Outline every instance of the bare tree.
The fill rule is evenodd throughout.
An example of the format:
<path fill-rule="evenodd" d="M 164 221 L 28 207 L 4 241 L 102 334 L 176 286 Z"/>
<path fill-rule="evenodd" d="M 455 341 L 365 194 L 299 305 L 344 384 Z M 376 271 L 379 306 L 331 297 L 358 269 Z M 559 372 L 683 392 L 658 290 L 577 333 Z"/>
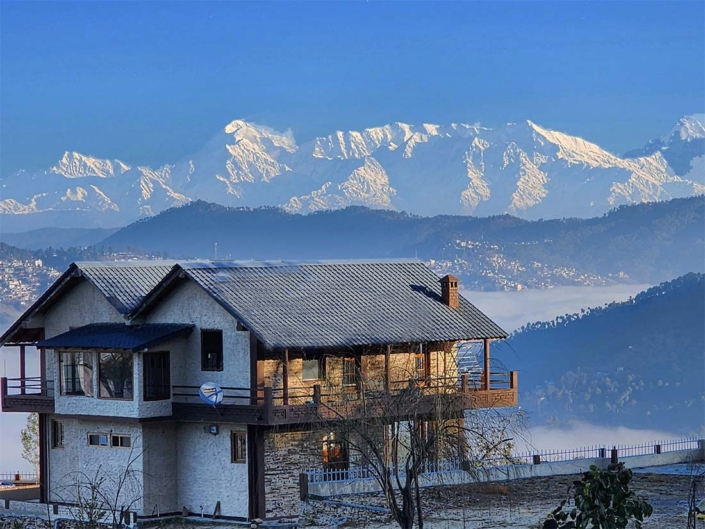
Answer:
<path fill-rule="evenodd" d="M 77 471 L 67 474 L 54 492 L 59 499 L 67 504 L 67 508 L 74 519 L 83 523 L 89 528 L 94 528 L 102 524 L 109 524 L 113 529 L 117 529 L 125 525 L 130 512 L 142 499 L 142 487 L 141 472 L 135 468 L 135 464 L 142 455 L 131 448 L 124 467 L 117 473 L 109 472 L 101 465 L 92 473 Z"/>
<path fill-rule="evenodd" d="M 461 469 L 478 477 L 487 466 L 511 462 L 511 441 L 521 425 L 520 414 L 515 411 L 504 411 L 497 408 L 477 408 L 474 394 L 460 390 L 457 370 L 446 376 L 447 370 L 434 377 L 421 375 L 413 364 L 408 369 L 396 370 L 400 378 L 381 391 L 357 372 L 355 384 L 348 378 L 340 389 L 340 381 L 329 380 L 326 394 L 322 395 L 317 410 L 318 418 L 326 435 L 324 442 L 324 460 L 333 474 L 349 472 L 374 478 L 382 491 L 393 518 L 401 528 L 423 527 L 424 521 L 420 490 L 424 472 L 435 471 L 438 478 L 444 470 Z"/>
<path fill-rule="evenodd" d="M 701 510 L 697 502 L 697 498 L 705 482 L 705 466 L 698 464 L 692 463 L 689 465 L 690 469 L 691 480 L 689 489 L 688 506 L 688 512 L 687 529 L 695 529 L 697 526 L 697 522 L 698 516 L 705 515 L 705 511 Z"/>

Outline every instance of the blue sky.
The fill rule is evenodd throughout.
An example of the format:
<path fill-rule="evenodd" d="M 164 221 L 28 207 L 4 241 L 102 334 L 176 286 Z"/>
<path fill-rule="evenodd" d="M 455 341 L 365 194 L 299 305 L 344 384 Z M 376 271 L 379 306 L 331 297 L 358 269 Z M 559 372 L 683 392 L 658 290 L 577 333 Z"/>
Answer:
<path fill-rule="evenodd" d="M 67 149 L 151 166 L 175 161 L 196 151 L 226 123 L 239 117 L 281 129 L 291 128 L 299 141 L 332 131 L 361 128 L 395 121 L 448 123 L 461 121 L 492 126 L 527 119 L 592 140 L 617 153 L 637 147 L 666 132 L 681 115 L 705 110 L 705 3 L 701 2 L 429 2 L 371 2 L 175 2 L 0 2 L 0 173 L 4 175 L 21 168 L 45 169 Z"/>

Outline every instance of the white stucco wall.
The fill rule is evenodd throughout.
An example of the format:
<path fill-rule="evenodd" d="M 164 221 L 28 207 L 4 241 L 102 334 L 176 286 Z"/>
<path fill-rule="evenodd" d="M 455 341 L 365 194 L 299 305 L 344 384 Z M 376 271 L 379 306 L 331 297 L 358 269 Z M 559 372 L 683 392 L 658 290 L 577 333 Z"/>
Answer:
<path fill-rule="evenodd" d="M 237 331 L 237 321 L 197 285 L 190 281 L 181 285 L 147 316 L 145 323 L 193 323 L 196 327 L 186 339 L 175 340 L 154 350 L 171 350 L 171 369 L 172 385 L 199 386 L 205 382 L 213 382 L 221 386 L 246 388 L 250 386 L 249 343 L 249 331 Z M 223 371 L 201 371 L 200 336 L 200 329 L 218 329 L 223 331 Z"/>
<path fill-rule="evenodd" d="M 142 425 L 144 450 L 143 457 L 144 487 L 144 509 L 147 514 L 155 515 L 167 513 L 180 512 L 182 507 L 179 503 L 177 480 L 179 471 L 177 453 L 176 425 L 172 422 L 160 422 L 149 422 Z"/>
<path fill-rule="evenodd" d="M 66 419 L 50 415 L 48 425 L 50 430 L 52 418 L 63 422 L 64 434 L 64 448 L 50 448 L 48 457 L 50 486 L 50 501 L 75 502 L 76 480 L 84 484 L 97 476 L 106 478 L 100 490 L 115 491 L 115 483 L 125 471 L 130 461 L 134 460 L 130 466 L 133 476 L 123 489 L 121 499 L 123 504 L 138 499 L 130 509 L 142 514 L 143 445 L 141 425 L 117 420 L 113 421 L 100 421 L 77 419 Z M 132 448 L 95 447 L 88 444 L 88 433 L 107 434 L 109 446 L 111 434 L 131 435 Z"/>
<path fill-rule="evenodd" d="M 178 497 L 180 506 L 185 506 L 190 512 L 199 513 L 202 505 L 204 513 L 212 514 L 218 501 L 221 501 L 221 515 L 247 518 L 248 512 L 248 482 L 247 463 L 231 463 L 231 431 L 245 431 L 244 426 L 228 424 L 219 424 L 220 432 L 217 436 L 204 431 L 206 424 L 182 423 L 177 425 Z"/>
<path fill-rule="evenodd" d="M 99 290 L 85 279 L 60 298 L 55 305 L 50 308 L 44 316 L 45 339 L 51 338 L 61 333 L 69 331 L 71 327 L 77 327 L 97 322 L 108 323 L 124 323 L 124 318 L 107 300 Z"/>

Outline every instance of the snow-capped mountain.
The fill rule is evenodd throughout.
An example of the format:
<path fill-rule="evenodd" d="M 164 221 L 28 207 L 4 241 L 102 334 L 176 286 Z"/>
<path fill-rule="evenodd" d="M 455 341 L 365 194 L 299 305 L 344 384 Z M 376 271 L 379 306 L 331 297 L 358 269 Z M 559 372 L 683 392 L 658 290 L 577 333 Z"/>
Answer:
<path fill-rule="evenodd" d="M 667 135 L 649 143 L 645 148 L 620 157 L 578 137 L 550 130 L 528 121 L 495 129 L 463 124 L 440 125 L 396 123 L 360 131 L 338 132 L 297 145 L 291 133 L 282 133 L 238 119 L 230 123 L 199 152 L 175 164 L 153 169 L 130 165 L 119 160 L 105 160 L 68 152 L 53 167 L 36 173 L 18 172 L 1 180 L 0 212 L 7 231 L 19 231 L 50 224 L 68 226 L 92 224 L 103 226 L 120 225 L 196 198 L 231 206 L 281 206 L 292 212 L 307 212 L 355 205 L 402 210 L 422 215 L 449 214 L 485 215 L 507 213 L 527 218 L 600 215 L 617 205 L 688 196 L 705 193 L 705 115 L 684 116 Z"/>

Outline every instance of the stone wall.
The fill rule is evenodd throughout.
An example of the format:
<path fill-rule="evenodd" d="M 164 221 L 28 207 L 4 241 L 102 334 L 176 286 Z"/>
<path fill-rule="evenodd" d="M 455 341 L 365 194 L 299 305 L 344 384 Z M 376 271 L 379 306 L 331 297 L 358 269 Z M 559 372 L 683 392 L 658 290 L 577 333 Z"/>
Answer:
<path fill-rule="evenodd" d="M 266 517 L 295 516 L 299 514 L 300 501 L 299 484 L 299 475 L 305 468 L 320 467 L 321 463 L 321 449 L 323 436 L 321 432 L 304 431 L 300 432 L 268 432 L 265 436 L 265 493 Z"/>

